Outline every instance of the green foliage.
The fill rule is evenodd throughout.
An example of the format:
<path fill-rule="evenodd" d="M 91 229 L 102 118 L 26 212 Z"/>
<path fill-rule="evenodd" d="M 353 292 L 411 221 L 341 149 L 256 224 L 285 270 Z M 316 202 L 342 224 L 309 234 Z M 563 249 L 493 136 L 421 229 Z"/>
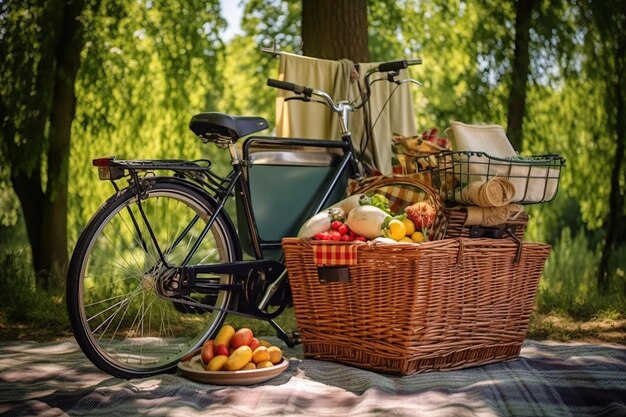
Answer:
<path fill-rule="evenodd" d="M 274 42 L 279 49 L 299 53 L 301 2 L 284 0 L 252 0 L 244 2 L 243 33 L 224 46 L 220 38 L 225 23 L 219 12 L 219 1 L 177 0 L 172 2 L 122 1 L 103 0 L 98 10 L 87 9 L 83 16 L 86 42 L 76 86 L 77 104 L 71 144 L 68 219 L 70 249 L 90 216 L 113 190 L 108 183 L 99 181 L 90 159 L 111 154 L 121 158 L 210 158 L 220 171 L 227 169 L 226 153 L 212 146 L 203 146 L 187 128 L 188 119 L 197 112 L 212 111 L 263 116 L 274 124 L 274 93 L 266 85 L 267 77 L 276 77 L 277 58 L 259 51 Z M 566 159 L 557 199 L 548 204 L 527 207 L 532 218 L 525 238 L 554 244 L 538 294 L 539 311 L 557 311 L 581 318 L 624 310 L 624 246 L 615 248 L 611 269 L 613 288 L 608 297 L 599 297 L 594 282 L 604 224 L 609 209 L 610 173 L 616 150 L 615 121 L 622 117 L 613 105 L 617 91 L 610 87 L 617 67 L 615 49 L 624 33 L 625 2 L 542 0 L 531 19 L 531 73 L 527 90 L 523 154 L 559 153 Z M 449 1 L 368 1 L 370 60 L 375 61 L 422 56 L 425 65 L 411 69 L 411 74 L 425 85 L 414 92 L 418 131 L 434 126 L 443 131 L 451 120 L 505 124 L 513 50 L 514 4 L 491 0 Z M 0 75 L 0 91 L 6 106 L 24 111 L 8 116 L 18 130 L 13 143 L 3 132 L 0 177 L 0 224 L 23 229 L 15 196 L 10 189 L 8 161 L 13 157 L 23 169 L 43 169 L 36 164 L 46 145 L 29 136 L 30 125 L 52 92 L 35 82 L 42 58 L 30 46 L 50 41 L 55 14 L 54 4 L 22 0 L 11 0 L 0 3 L 0 41 L 3 53 Z M 3 284 L 19 295 L 2 299 L 16 312 L 20 300 L 38 296 L 30 286 L 33 279 L 15 263 L 18 258 L 29 259 L 21 252 L 7 252 L 2 260 L 5 271 Z M 2 228 L 2 254 L 11 243 L 23 248 L 24 232 Z M 621 190 L 626 189 L 625 166 L 621 169 Z M 44 298 L 36 304 L 51 305 Z"/>
<path fill-rule="evenodd" d="M 104 2 L 102 7 L 105 12 L 88 16 L 88 36 L 77 86 L 78 105 L 72 133 L 73 143 L 70 162 L 71 172 L 69 183 L 69 242 L 71 248 L 87 220 L 104 200 L 115 190 L 107 183 L 97 181 L 97 173 L 90 163 L 93 158 L 113 155 L 122 159 L 178 158 L 189 159 L 208 157 L 218 166 L 225 162 L 225 155 L 208 146 L 203 147 L 187 126 L 192 114 L 215 109 L 223 90 L 222 75 L 217 66 L 223 59 L 224 47 L 219 37 L 225 26 L 225 20 L 219 15 L 219 1 L 184 0 L 176 2 Z"/>
<path fill-rule="evenodd" d="M 31 266 L 30 252 L 28 248 L 12 249 L 0 251 L 0 285 L 3 289 L 0 293 L 0 325 L 2 320 L 13 322 L 34 323 L 39 327 L 67 328 L 67 316 L 62 294 L 54 294 L 37 290 Z"/>
<path fill-rule="evenodd" d="M 605 315 L 614 311 L 622 312 L 626 311 L 626 280 L 623 275 L 626 265 L 622 258 L 621 264 L 613 264 L 612 290 L 606 295 L 599 293 L 596 283 L 596 270 L 599 258 L 599 251 L 594 247 L 590 247 L 585 233 L 578 233 L 573 236 L 570 229 L 566 227 L 562 232 L 558 241 L 553 247 L 553 251 L 546 263 L 543 276 L 540 282 L 537 297 L 537 305 L 540 313 L 558 313 L 581 320 L 588 320 L 599 315 Z M 620 250 L 626 254 L 626 247 Z"/>

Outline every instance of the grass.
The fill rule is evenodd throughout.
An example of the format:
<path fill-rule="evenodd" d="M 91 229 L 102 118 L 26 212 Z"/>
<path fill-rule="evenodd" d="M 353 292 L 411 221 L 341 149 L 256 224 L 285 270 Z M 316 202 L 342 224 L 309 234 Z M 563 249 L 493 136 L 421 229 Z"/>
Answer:
<path fill-rule="evenodd" d="M 538 288 L 535 307 L 530 320 L 528 338 L 542 340 L 600 342 L 612 342 L 626 344 L 626 280 L 624 274 L 626 258 L 626 248 L 618 248 L 613 257 L 617 261 L 612 265 L 611 288 L 607 294 L 598 293 L 595 283 L 595 270 L 599 257 L 599 251 L 588 247 L 587 241 L 582 233 L 572 236 L 568 229 L 564 229 L 547 262 Z M 37 290 L 29 267 L 28 250 L 5 250 L 0 256 L 0 284 L 4 290 L 0 294 L 0 339 L 5 340 L 49 340 L 71 337 L 65 309 L 65 301 L 62 294 L 50 294 Z M 231 315 L 226 319 L 236 327 L 249 327 L 258 335 L 275 335 L 274 329 L 266 321 Z M 293 309 L 288 309 L 276 319 L 278 323 L 287 333 L 298 330 Z"/>
<path fill-rule="evenodd" d="M 549 340 L 565 342 L 572 342 L 574 341 L 592 343 L 606 342 L 613 343 L 626 344 L 626 319 L 622 318 L 600 317 L 584 321 L 580 320 L 575 320 L 569 316 L 559 315 L 555 313 L 547 314 L 543 314 L 535 311 L 531 316 L 528 333 L 528 338 L 536 340 Z"/>

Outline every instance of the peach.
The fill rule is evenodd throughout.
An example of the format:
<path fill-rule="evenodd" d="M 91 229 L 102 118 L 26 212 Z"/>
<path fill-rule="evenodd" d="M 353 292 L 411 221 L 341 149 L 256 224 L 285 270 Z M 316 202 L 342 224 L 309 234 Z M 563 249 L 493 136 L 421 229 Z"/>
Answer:
<path fill-rule="evenodd" d="M 241 328 L 236 331 L 231 339 L 230 346 L 236 349 L 242 346 L 248 346 L 253 339 L 253 335 L 252 331 L 248 328 Z"/>

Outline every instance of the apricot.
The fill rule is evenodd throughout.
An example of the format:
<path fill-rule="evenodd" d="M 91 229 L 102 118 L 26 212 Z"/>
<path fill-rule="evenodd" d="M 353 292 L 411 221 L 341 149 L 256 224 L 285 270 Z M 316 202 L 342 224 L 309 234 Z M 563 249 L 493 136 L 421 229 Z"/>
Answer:
<path fill-rule="evenodd" d="M 268 360 L 268 361 L 261 362 L 257 364 L 256 365 L 257 369 L 267 368 L 270 367 L 274 366 L 274 364 Z"/>
<path fill-rule="evenodd" d="M 267 350 L 270 356 L 269 361 L 274 364 L 276 364 L 280 362 L 282 358 L 282 352 L 279 347 L 274 346 L 270 346 Z"/>
<path fill-rule="evenodd" d="M 252 370 L 256 369 L 256 364 L 252 362 L 250 362 L 246 364 L 241 370 Z"/>
<path fill-rule="evenodd" d="M 270 354 L 268 350 L 269 349 L 264 346 L 259 346 L 258 348 L 254 350 L 252 357 L 252 361 L 257 364 L 261 362 L 268 361 L 270 360 Z"/>

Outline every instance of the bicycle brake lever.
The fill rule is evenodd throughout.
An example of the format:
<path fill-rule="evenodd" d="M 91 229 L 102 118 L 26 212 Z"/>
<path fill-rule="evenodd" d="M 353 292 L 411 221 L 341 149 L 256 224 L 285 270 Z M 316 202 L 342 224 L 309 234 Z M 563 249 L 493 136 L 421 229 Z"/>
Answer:
<path fill-rule="evenodd" d="M 387 81 L 398 84 L 400 84 L 400 81 L 399 81 L 395 78 L 399 76 L 399 71 L 392 71 L 387 73 Z"/>
<path fill-rule="evenodd" d="M 296 96 L 292 96 L 284 99 L 284 101 L 296 100 L 306 102 L 313 102 L 321 104 L 326 104 L 326 103 L 320 100 L 309 98 L 311 97 L 302 97 Z"/>

